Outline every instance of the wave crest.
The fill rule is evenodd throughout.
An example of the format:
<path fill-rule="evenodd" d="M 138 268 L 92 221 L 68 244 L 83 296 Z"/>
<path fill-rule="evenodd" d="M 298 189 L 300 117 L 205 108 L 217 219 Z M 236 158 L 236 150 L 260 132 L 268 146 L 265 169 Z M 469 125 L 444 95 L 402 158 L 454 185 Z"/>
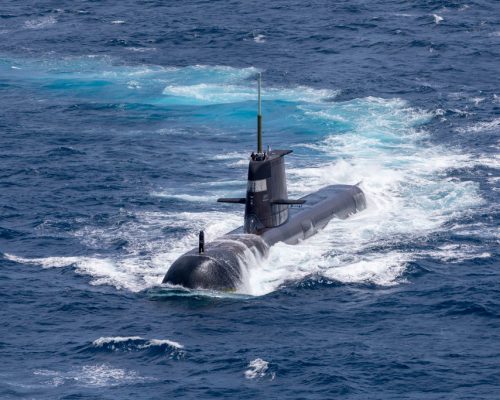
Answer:
<path fill-rule="evenodd" d="M 93 341 L 92 346 L 97 349 L 115 352 L 130 352 L 146 350 L 150 349 L 155 351 L 175 353 L 176 354 L 182 354 L 184 346 L 178 342 L 167 339 L 146 339 L 139 336 L 132 336 L 124 337 L 119 336 L 115 337 L 101 337 Z"/>

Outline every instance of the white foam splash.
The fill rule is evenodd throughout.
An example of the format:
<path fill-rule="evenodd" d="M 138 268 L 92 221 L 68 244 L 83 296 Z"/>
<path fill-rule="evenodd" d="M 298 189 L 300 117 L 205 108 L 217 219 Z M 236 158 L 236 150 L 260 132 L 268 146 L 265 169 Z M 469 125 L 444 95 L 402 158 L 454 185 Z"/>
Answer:
<path fill-rule="evenodd" d="M 43 268 L 62 268 L 71 266 L 75 268 L 75 272 L 81 275 L 87 275 L 92 277 L 91 285 L 111 285 L 118 289 L 127 289 L 134 292 L 138 292 L 148 287 L 147 283 L 143 281 L 140 270 L 141 266 L 137 264 L 137 260 L 130 259 L 124 259 L 119 261 L 109 258 L 101 258 L 97 255 L 94 257 L 57 257 L 35 258 L 28 258 L 18 257 L 14 255 L 4 254 L 7 259 L 20 263 L 39 265 Z"/>
<path fill-rule="evenodd" d="M 130 341 L 142 340 L 142 337 L 138 336 L 133 336 L 123 337 L 117 336 L 119 337 L 100 337 L 100 338 L 93 341 L 93 346 L 98 347 L 112 343 L 121 343 L 125 342 Z"/>
<path fill-rule="evenodd" d="M 102 347 L 106 346 L 111 345 L 113 350 L 116 344 L 120 344 L 130 342 L 142 342 L 135 346 L 139 349 L 145 349 L 150 347 L 167 345 L 168 346 L 179 350 L 185 347 L 181 344 L 172 340 L 164 339 L 145 339 L 139 336 L 134 336 L 124 337 L 119 336 L 115 337 L 101 337 L 93 341 L 93 347 Z"/>
<path fill-rule="evenodd" d="M 439 24 L 442 20 L 443 22 L 443 17 L 440 16 L 436 14 L 433 14 L 434 22 L 435 24 Z"/>
<path fill-rule="evenodd" d="M 183 349 L 184 347 L 183 345 L 177 342 L 166 339 L 150 339 L 149 342 L 148 346 L 159 346 L 166 345 L 179 349 Z"/>
<path fill-rule="evenodd" d="M 474 97 L 469 100 L 473 102 L 475 106 L 477 106 L 487 98 L 484 97 Z"/>
<path fill-rule="evenodd" d="M 470 260 L 489 258 L 492 256 L 490 252 L 484 250 L 483 246 L 474 246 L 462 244 L 448 244 L 440 246 L 435 250 L 430 251 L 423 254 L 425 256 L 431 256 L 439 259 L 447 263 L 459 263 Z"/>
<path fill-rule="evenodd" d="M 50 26 L 55 24 L 58 20 L 53 16 L 46 16 L 25 21 L 24 26 L 28 29 L 42 29 Z"/>
<path fill-rule="evenodd" d="M 401 282 L 399 279 L 405 269 L 406 263 L 409 257 L 405 254 L 396 252 L 391 252 L 374 257 L 369 256 L 365 259 L 350 263 L 341 266 L 330 268 L 324 273 L 325 277 L 333 279 L 337 281 L 348 283 L 360 283 L 367 282 L 382 286 L 391 286 Z"/>
<path fill-rule="evenodd" d="M 500 118 L 495 118 L 490 121 L 484 121 L 473 124 L 466 127 L 460 127 L 456 129 L 457 132 L 462 133 L 478 133 L 496 131 L 500 132 Z"/>
<path fill-rule="evenodd" d="M 244 372 L 245 378 L 250 379 L 261 378 L 265 376 L 267 371 L 269 367 L 268 368 L 269 363 L 261 358 L 256 358 L 258 359 L 252 360 L 248 365 L 248 369 Z"/>
<path fill-rule="evenodd" d="M 123 20 L 115 20 L 111 21 L 111 24 L 123 24 L 126 22 Z"/>
<path fill-rule="evenodd" d="M 135 371 L 112 367 L 107 364 L 98 364 L 96 365 L 86 365 L 78 369 L 63 372 L 51 370 L 43 370 L 41 369 L 33 371 L 34 375 L 50 378 L 47 384 L 54 386 L 60 386 L 64 384 L 73 384 L 78 386 L 91 387 L 112 387 L 126 384 L 150 381 L 153 379 L 140 376 Z"/>
<path fill-rule="evenodd" d="M 254 35 L 254 41 L 257 43 L 265 43 L 266 41 L 266 36 L 262 34 L 258 34 Z"/>

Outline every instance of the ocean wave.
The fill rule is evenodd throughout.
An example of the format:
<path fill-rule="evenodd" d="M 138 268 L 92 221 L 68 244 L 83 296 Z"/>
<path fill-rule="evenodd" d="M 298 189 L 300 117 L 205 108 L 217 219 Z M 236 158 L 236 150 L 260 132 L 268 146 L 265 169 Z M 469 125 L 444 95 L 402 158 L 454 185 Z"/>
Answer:
<path fill-rule="evenodd" d="M 96 348 L 112 351 L 137 351 L 151 348 L 155 348 L 161 350 L 180 350 L 185 349 L 183 345 L 174 341 L 166 339 L 145 339 L 139 336 L 134 336 L 124 337 L 118 336 L 116 337 L 101 337 L 93 341 L 92 345 Z"/>

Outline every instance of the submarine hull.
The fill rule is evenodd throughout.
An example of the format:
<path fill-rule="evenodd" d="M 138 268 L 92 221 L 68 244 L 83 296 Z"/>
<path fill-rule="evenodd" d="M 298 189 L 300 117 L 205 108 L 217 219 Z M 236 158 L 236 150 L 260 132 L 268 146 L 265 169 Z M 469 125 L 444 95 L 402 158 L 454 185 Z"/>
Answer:
<path fill-rule="evenodd" d="M 263 258 L 267 256 L 270 247 L 280 241 L 289 244 L 295 244 L 313 235 L 325 227 L 332 218 L 344 219 L 353 214 L 366 208 L 366 202 L 364 194 L 357 185 L 330 185 L 302 198 L 306 202 L 299 208 L 291 208 L 286 222 L 276 227 L 263 229 L 259 234 L 252 234 L 244 233 L 243 226 L 213 241 L 206 244 L 206 251 L 201 253 L 195 248 L 184 254 L 175 261 L 167 272 L 162 282 L 174 285 L 181 285 L 187 288 L 232 291 L 237 289 L 242 284 L 247 266 L 252 257 Z"/>

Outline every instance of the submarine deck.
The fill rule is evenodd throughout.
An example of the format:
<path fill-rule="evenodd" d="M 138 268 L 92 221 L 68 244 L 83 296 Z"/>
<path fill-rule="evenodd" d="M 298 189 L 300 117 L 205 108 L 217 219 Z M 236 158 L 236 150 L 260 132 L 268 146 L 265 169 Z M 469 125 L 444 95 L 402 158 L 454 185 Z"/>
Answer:
<path fill-rule="evenodd" d="M 334 216 L 342 219 L 346 218 L 350 215 L 365 208 L 366 204 L 364 194 L 358 186 L 354 185 L 342 185 L 338 184 L 325 187 L 317 191 L 300 198 L 300 200 L 305 200 L 304 204 L 298 207 L 291 207 L 289 211 L 289 218 L 285 223 L 277 227 L 267 228 L 261 231 L 259 235 L 269 246 L 281 241 L 290 244 L 295 244 L 299 241 L 308 238 L 324 227 Z M 230 234 L 244 234 L 242 226 L 228 233 Z"/>

